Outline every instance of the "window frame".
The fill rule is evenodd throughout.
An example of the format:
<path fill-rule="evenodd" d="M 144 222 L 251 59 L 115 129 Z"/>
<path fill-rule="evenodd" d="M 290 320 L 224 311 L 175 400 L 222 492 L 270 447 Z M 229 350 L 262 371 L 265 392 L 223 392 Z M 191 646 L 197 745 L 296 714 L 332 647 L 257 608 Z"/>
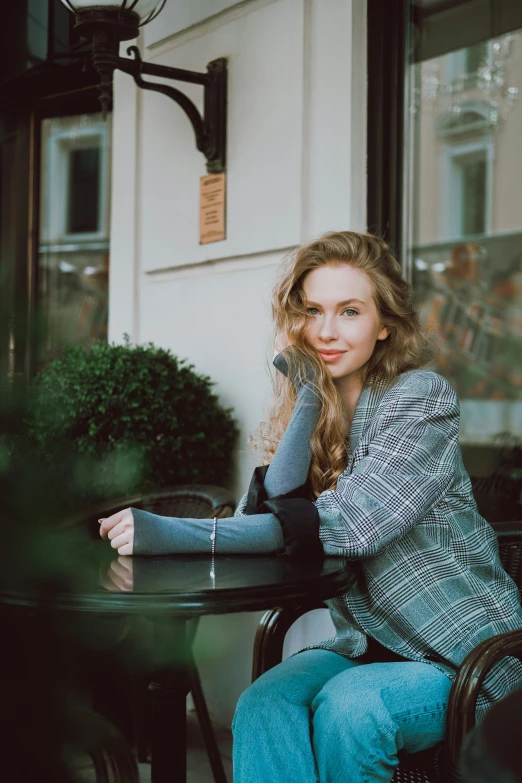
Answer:
<path fill-rule="evenodd" d="M 368 93 L 367 100 L 367 224 L 369 232 L 379 234 L 389 243 L 397 259 L 402 262 L 404 210 L 402 202 L 404 170 L 403 165 L 405 146 L 404 132 L 407 127 L 404 116 L 406 91 L 405 86 L 407 42 L 406 37 L 410 28 L 410 0 L 367 0 L 368 39 L 367 44 Z"/>
<path fill-rule="evenodd" d="M 94 242 L 108 242 L 109 236 L 110 202 L 110 158 L 109 152 L 111 137 L 111 115 L 105 121 L 101 120 L 90 126 L 78 129 L 74 138 L 70 138 L 70 129 L 64 128 L 48 134 L 43 164 L 47 158 L 47 167 L 50 174 L 48 184 L 48 189 L 42 203 L 42 224 L 44 228 L 39 244 L 40 250 L 64 244 L 86 244 Z M 67 196 L 69 191 L 70 154 L 72 150 L 93 146 L 92 141 L 99 141 L 100 157 L 100 168 L 98 214 L 98 231 L 75 233 L 68 232 Z M 52 193 L 53 187 L 65 196 L 64 200 L 56 199 Z M 42 127 L 42 136 L 46 133 Z"/>
<path fill-rule="evenodd" d="M 465 143 L 448 143 L 443 146 L 442 151 L 441 182 L 440 191 L 443 195 L 443 201 L 445 208 L 441 210 L 440 219 L 440 242 L 454 241 L 459 242 L 466 241 L 468 238 L 492 234 L 492 191 L 494 156 L 494 141 L 492 135 Z M 457 170 L 460 162 L 483 159 L 486 164 L 485 186 L 486 190 L 484 221 L 485 231 L 480 234 L 464 234 L 462 230 L 463 214 L 463 191 L 462 173 Z"/>

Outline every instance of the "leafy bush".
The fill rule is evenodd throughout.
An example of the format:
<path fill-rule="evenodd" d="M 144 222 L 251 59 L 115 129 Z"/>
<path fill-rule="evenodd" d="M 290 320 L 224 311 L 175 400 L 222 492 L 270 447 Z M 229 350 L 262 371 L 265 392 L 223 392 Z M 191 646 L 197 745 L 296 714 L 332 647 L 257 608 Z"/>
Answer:
<path fill-rule="evenodd" d="M 170 352 L 152 345 L 132 346 L 127 336 L 123 345 L 95 342 L 89 349 L 79 346 L 69 348 L 37 375 L 31 386 L 26 424 L 29 437 L 46 463 L 58 491 L 71 490 L 94 500 L 176 484 L 205 483 L 226 485 L 232 469 L 232 453 L 238 433 L 231 409 L 224 409 L 211 389 L 213 384 L 208 376 L 199 375 Z"/>

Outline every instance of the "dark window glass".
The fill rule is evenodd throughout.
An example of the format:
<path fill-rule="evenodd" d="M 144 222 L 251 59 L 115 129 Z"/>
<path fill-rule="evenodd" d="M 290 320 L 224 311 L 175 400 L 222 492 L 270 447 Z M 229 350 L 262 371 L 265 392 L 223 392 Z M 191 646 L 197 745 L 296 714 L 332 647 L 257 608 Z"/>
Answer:
<path fill-rule="evenodd" d="M 53 87 L 55 78 L 59 84 L 63 74 L 54 73 L 52 60 L 55 53 L 68 51 L 74 47 L 77 48 L 78 42 L 85 44 L 85 39 L 80 39 L 77 32 L 73 32 L 74 16 L 60 0 L 15 0 L 10 3 L 3 2 L 0 7 L 9 6 L 9 18 L 0 27 L 0 85 L 32 68 L 39 67 L 46 61 L 49 67 L 45 78 L 38 82 L 37 90 Z"/>
<path fill-rule="evenodd" d="M 48 4 L 39 0 L 29 0 L 27 11 L 27 55 L 28 53 L 27 67 L 29 68 L 46 59 L 47 53 L 48 19 Z"/>
<path fill-rule="evenodd" d="M 67 233 L 84 233 L 95 232 L 99 230 L 99 195 L 100 173 L 100 148 L 88 148 L 73 150 L 70 154 L 69 185 L 69 207 Z"/>
<path fill-rule="evenodd" d="M 487 63 L 488 46 L 487 41 L 467 48 L 466 51 L 466 73 L 468 74 L 477 73 L 479 68 Z"/>
<path fill-rule="evenodd" d="M 486 164 L 485 160 L 478 160 L 465 163 L 462 168 L 463 208 L 462 213 L 463 217 L 462 234 L 465 236 L 471 234 L 484 234 L 486 229 L 485 218 L 486 174 Z"/>

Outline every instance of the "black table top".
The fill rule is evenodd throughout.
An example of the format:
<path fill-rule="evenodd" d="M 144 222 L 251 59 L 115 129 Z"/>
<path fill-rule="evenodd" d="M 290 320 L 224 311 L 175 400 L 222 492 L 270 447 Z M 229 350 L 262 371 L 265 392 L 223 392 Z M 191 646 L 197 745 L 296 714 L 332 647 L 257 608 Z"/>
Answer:
<path fill-rule="evenodd" d="M 259 610 L 303 602 L 324 600 L 347 592 L 356 579 L 350 563 L 341 558 L 326 556 L 322 562 L 313 564 L 286 561 L 277 556 L 256 556 L 252 555 L 216 556 L 213 563 L 209 555 L 184 555 L 153 557 L 119 557 L 105 542 L 92 543 L 84 552 L 90 566 L 80 583 L 65 591 L 53 585 L 52 590 L 41 584 L 25 584 L 23 588 L 1 590 L 0 601 L 11 606 L 40 607 L 83 612 L 129 613 L 148 614 L 158 612 L 187 616 Z"/>

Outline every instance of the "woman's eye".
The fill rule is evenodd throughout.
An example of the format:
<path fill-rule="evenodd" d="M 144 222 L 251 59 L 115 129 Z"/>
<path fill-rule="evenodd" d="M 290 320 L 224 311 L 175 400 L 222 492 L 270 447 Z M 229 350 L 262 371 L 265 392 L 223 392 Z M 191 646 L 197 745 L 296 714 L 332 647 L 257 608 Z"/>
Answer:
<path fill-rule="evenodd" d="M 319 312 L 317 308 L 313 307 L 309 307 L 311 308 L 307 308 L 307 313 L 311 314 L 309 315 L 314 315 Z M 358 311 L 352 308 L 348 308 L 343 311 L 343 313 L 349 313 L 353 315 L 357 315 Z"/>

